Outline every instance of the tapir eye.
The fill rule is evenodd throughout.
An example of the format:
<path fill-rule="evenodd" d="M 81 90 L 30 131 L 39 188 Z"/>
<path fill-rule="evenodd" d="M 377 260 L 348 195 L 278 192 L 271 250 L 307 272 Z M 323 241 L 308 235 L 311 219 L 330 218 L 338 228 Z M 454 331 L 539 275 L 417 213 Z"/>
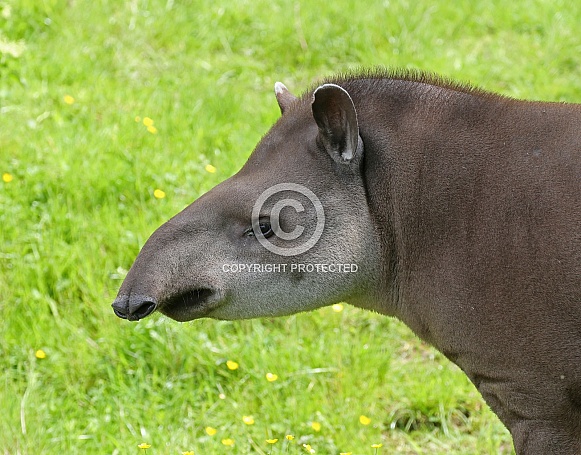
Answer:
<path fill-rule="evenodd" d="M 260 222 L 259 226 L 261 231 L 261 232 L 266 239 L 274 234 L 270 222 Z"/>
<path fill-rule="evenodd" d="M 270 222 L 266 221 L 260 221 L 259 226 L 260 230 L 262 234 L 265 238 L 271 237 L 274 233 L 271 226 Z M 245 235 L 252 237 L 255 236 L 253 228 L 250 228 L 245 231 Z"/>

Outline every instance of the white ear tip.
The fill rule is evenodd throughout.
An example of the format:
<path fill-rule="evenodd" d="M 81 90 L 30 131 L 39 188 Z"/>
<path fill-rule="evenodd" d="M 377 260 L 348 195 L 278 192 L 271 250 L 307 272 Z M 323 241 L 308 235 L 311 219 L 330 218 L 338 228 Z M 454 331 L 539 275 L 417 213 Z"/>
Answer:
<path fill-rule="evenodd" d="M 274 86 L 275 94 L 280 94 L 289 90 L 287 88 L 282 82 L 276 82 Z"/>

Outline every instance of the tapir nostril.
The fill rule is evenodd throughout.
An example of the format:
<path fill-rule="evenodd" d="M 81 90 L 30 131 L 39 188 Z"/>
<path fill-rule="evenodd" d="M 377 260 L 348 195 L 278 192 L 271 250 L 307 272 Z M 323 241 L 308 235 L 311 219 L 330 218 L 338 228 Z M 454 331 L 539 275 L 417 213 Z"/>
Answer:
<path fill-rule="evenodd" d="M 113 308 L 115 315 L 123 319 L 127 319 L 127 314 L 118 310 L 114 308 Z"/>
<path fill-rule="evenodd" d="M 156 306 L 155 302 L 149 301 L 142 301 L 139 305 L 134 307 L 130 306 L 130 313 L 128 316 L 128 320 L 139 320 L 144 318 L 151 314 L 155 310 Z"/>
<path fill-rule="evenodd" d="M 118 317 L 132 321 L 137 321 L 146 317 L 152 313 L 157 307 L 155 300 L 150 297 L 146 297 L 141 295 L 132 295 L 130 296 L 124 295 L 118 297 L 112 305 L 114 312 Z"/>
<path fill-rule="evenodd" d="M 123 319 L 128 319 L 128 313 L 129 311 L 128 306 L 128 302 L 127 297 L 123 296 L 121 296 L 116 299 L 112 305 L 115 315 Z"/>

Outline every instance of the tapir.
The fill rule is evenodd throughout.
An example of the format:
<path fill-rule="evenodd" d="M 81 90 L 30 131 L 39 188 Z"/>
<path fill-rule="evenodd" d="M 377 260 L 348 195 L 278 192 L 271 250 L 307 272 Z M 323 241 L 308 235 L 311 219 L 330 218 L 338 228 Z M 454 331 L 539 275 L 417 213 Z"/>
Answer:
<path fill-rule="evenodd" d="M 297 98 L 280 82 L 274 86 L 281 116 L 256 147 L 240 171 L 206 193 L 155 231 L 144 245 L 123 282 L 113 306 L 116 315 L 135 322 L 157 311 L 179 322 L 205 317 L 230 320 L 288 315 L 342 302 L 397 318 L 462 369 L 510 431 L 517 455 L 581 454 L 581 104 L 523 101 L 492 93 L 426 73 L 379 70 L 330 77 Z"/>

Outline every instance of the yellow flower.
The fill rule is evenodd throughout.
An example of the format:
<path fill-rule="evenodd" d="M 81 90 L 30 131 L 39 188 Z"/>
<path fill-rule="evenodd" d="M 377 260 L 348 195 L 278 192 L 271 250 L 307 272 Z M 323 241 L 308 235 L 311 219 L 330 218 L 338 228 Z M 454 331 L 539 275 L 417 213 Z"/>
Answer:
<path fill-rule="evenodd" d="M 290 434 L 289 434 L 285 436 L 286 439 L 290 441 L 292 441 L 294 438 L 294 436 Z"/>
<path fill-rule="evenodd" d="M 232 447 L 235 443 L 233 439 L 227 438 L 228 439 L 224 439 L 221 441 L 223 445 Z"/>
<path fill-rule="evenodd" d="M 194 451 L 185 451 L 187 452 L 182 452 L 182 455 L 195 455 Z"/>
<path fill-rule="evenodd" d="M 74 104 L 75 100 L 75 98 L 69 95 L 65 95 L 63 98 L 64 102 L 69 105 L 70 105 Z"/>
<path fill-rule="evenodd" d="M 274 438 L 276 439 L 266 439 L 266 442 L 269 444 L 274 444 L 279 441 L 277 440 L 279 439 Z"/>
<path fill-rule="evenodd" d="M 321 424 L 318 422 L 312 422 L 311 425 L 312 429 L 317 432 L 319 432 L 321 429 Z"/>
<path fill-rule="evenodd" d="M 209 164 L 205 166 L 205 170 L 210 173 L 214 173 L 216 172 L 216 168 L 213 165 Z"/>
<path fill-rule="evenodd" d="M 143 119 L 143 123 L 146 127 L 150 127 L 153 126 L 154 122 L 151 118 L 147 117 L 144 117 Z"/>
<path fill-rule="evenodd" d="M 150 448 L 151 446 L 151 445 L 146 443 L 142 443 L 138 445 L 138 448 L 145 450 Z"/>
<path fill-rule="evenodd" d="M 166 193 L 163 190 L 159 189 L 155 189 L 153 195 L 154 193 L 154 197 L 158 199 L 162 199 L 166 197 Z"/>
<path fill-rule="evenodd" d="M 373 444 L 372 443 L 371 448 L 375 448 L 375 449 L 383 447 L 382 446 L 382 444 L 380 443 L 378 444 Z"/>
<path fill-rule="evenodd" d="M 41 359 L 45 359 L 47 355 L 46 354 L 42 349 L 40 349 L 35 352 L 35 354 L 36 358 Z"/>
<path fill-rule="evenodd" d="M 209 426 L 205 428 L 205 432 L 209 435 L 212 436 L 216 434 L 217 432 L 218 431 L 214 428 Z"/>
<path fill-rule="evenodd" d="M 9 173 L 3 173 L 2 178 L 2 179 L 5 183 L 9 183 L 13 180 L 13 176 Z"/>
<path fill-rule="evenodd" d="M 158 131 L 156 127 L 152 125 L 148 126 L 147 125 L 147 130 L 152 134 L 157 134 Z"/>
<path fill-rule="evenodd" d="M 342 311 L 343 311 L 344 306 L 340 303 L 339 303 L 332 305 L 332 307 L 333 311 L 338 313 Z"/>
<path fill-rule="evenodd" d="M 235 370 L 239 368 L 239 364 L 237 362 L 230 360 L 229 359 L 226 363 L 227 368 L 230 370 Z"/>
<path fill-rule="evenodd" d="M 278 378 L 278 376 L 277 375 L 270 372 L 269 371 L 266 375 L 266 377 L 267 381 L 272 382 L 276 381 Z"/>
<path fill-rule="evenodd" d="M 315 452 L 314 448 L 313 450 L 310 444 L 303 444 L 303 446 L 306 452 L 311 453 L 311 454 L 315 453 Z"/>
<path fill-rule="evenodd" d="M 352 452 L 341 452 L 340 455 L 352 455 Z"/>
<path fill-rule="evenodd" d="M 253 425 L 255 422 L 253 417 L 251 416 L 243 416 L 242 418 L 243 422 L 247 425 Z"/>
<path fill-rule="evenodd" d="M 363 425 L 369 425 L 371 423 L 371 419 L 368 417 L 364 415 L 361 415 L 359 418 L 359 422 Z"/>
<path fill-rule="evenodd" d="M 224 393 L 220 393 L 219 396 L 219 398 L 223 400 L 226 399 L 226 395 Z"/>

